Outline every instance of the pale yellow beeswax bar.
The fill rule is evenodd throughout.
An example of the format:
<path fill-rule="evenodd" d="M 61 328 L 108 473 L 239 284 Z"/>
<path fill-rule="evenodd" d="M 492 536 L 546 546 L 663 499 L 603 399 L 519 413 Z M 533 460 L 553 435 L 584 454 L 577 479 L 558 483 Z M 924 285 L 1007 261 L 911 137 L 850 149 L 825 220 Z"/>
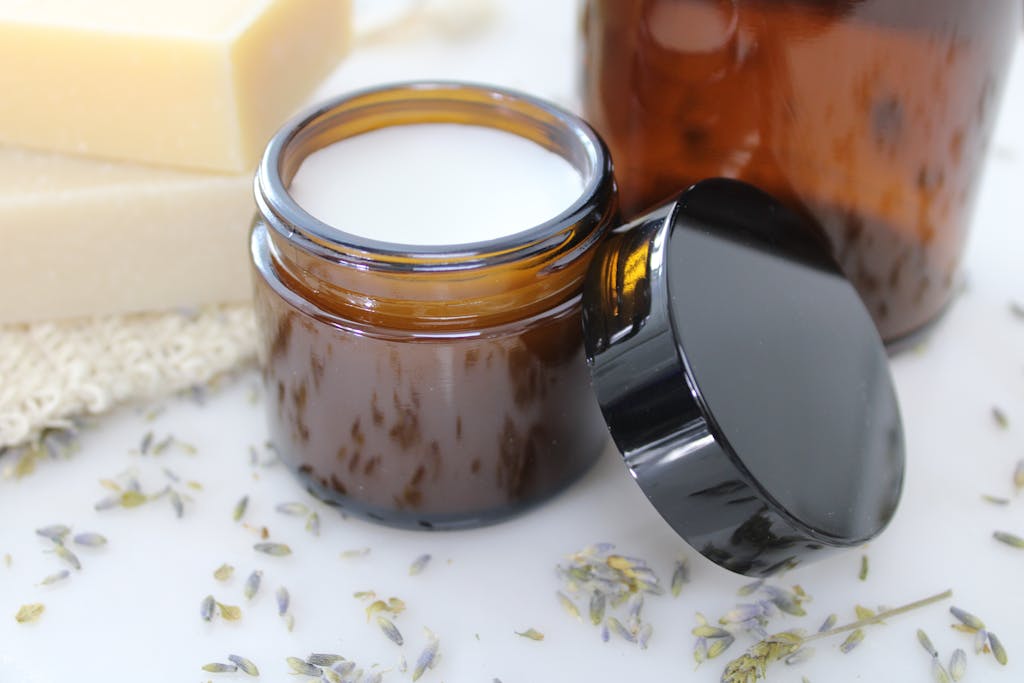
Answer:
<path fill-rule="evenodd" d="M 98 157 L 225 172 L 245 172 L 253 169 L 268 138 L 305 100 L 342 57 L 349 44 L 350 0 L 0 0 L 0 142 Z"/>
<path fill-rule="evenodd" d="M 157 310 L 250 299 L 251 284 L 246 236 L 255 212 L 251 174 L 224 175 L 172 170 L 133 164 L 98 161 L 0 146 L 0 323 L 66 318 L 86 315 Z"/>

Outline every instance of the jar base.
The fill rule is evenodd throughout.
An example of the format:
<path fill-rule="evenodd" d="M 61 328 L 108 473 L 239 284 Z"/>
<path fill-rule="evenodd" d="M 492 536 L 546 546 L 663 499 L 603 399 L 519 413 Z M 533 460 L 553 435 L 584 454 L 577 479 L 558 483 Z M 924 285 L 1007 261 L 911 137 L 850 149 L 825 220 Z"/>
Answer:
<path fill-rule="evenodd" d="M 594 468 L 607 446 L 607 440 L 594 457 L 584 462 L 578 470 L 566 476 L 564 480 L 549 487 L 541 494 L 507 504 L 470 513 L 432 514 L 417 515 L 414 510 L 399 510 L 368 505 L 324 485 L 306 472 L 287 464 L 288 468 L 304 487 L 308 493 L 323 503 L 343 513 L 367 521 L 398 529 L 425 531 L 456 531 L 491 526 L 516 518 L 554 499 L 580 480 Z"/>
<path fill-rule="evenodd" d="M 921 346 L 935 331 L 940 325 L 953 307 L 959 297 L 959 289 L 943 304 L 943 306 L 923 323 L 893 339 L 885 340 L 885 346 L 887 354 L 892 357 L 909 352 Z"/>

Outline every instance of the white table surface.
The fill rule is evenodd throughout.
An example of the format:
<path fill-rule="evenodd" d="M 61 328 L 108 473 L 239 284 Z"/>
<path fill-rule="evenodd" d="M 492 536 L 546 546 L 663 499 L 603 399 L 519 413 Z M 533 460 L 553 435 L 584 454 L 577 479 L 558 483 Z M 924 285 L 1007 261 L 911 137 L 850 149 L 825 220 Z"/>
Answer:
<path fill-rule="evenodd" d="M 398 531 L 347 518 L 310 499 L 282 466 L 251 467 L 249 449 L 266 439 L 257 376 L 251 370 L 210 395 L 202 406 L 185 399 L 168 400 L 153 421 L 138 407 L 122 410 L 83 434 L 80 453 L 65 461 L 47 461 L 26 480 L 0 480 L 0 682 L 239 680 L 243 674 L 206 674 L 199 667 L 235 652 L 256 661 L 265 680 L 293 680 L 283 658 L 331 651 L 386 670 L 384 681 L 409 680 L 396 666 L 402 653 L 412 665 L 425 641 L 422 625 L 440 636 L 442 660 L 422 681 L 525 683 L 541 681 L 718 681 L 724 664 L 750 643 L 742 638 L 721 658 L 696 669 L 692 659 L 694 612 L 716 617 L 740 601 L 735 590 L 747 581 L 709 563 L 679 540 L 647 503 L 610 447 L 594 469 L 569 491 L 526 516 L 487 529 L 440 533 Z M 908 472 L 902 505 L 889 529 L 867 547 L 793 570 L 775 582 L 782 586 L 802 585 L 813 597 L 806 618 L 777 617 L 771 627 L 815 629 L 829 612 L 852 621 L 854 604 L 895 606 L 952 587 L 956 604 L 982 616 L 1009 649 L 1009 667 L 973 653 L 970 638 L 949 628 L 948 602 L 868 628 L 864 644 L 845 656 L 837 650 L 841 637 L 817 644 L 815 657 L 796 668 L 777 663 L 769 672 L 770 681 L 932 681 L 928 657 L 914 640 L 915 629 L 924 627 L 946 659 L 956 646 L 968 649 L 967 681 L 1021 681 L 1024 670 L 1024 553 L 993 541 L 994 528 L 1024 534 L 1024 495 L 1001 508 L 980 500 L 981 493 L 1012 497 L 1011 472 L 1024 454 L 1024 322 L 1009 313 L 1010 300 L 1024 301 L 1024 53 L 1018 52 L 966 260 L 967 290 L 921 349 L 896 357 L 893 367 L 907 432 Z M 576 52 L 573 2 L 493 4 L 491 18 L 472 31 L 452 22 L 405 35 L 405 41 L 364 44 L 337 70 L 320 96 L 387 80 L 444 77 L 501 83 L 572 105 Z M 643 612 L 655 631 L 647 652 L 615 638 L 603 644 L 595 627 L 572 620 L 557 604 L 554 565 L 567 553 L 598 540 L 614 542 L 627 554 L 645 557 L 667 582 L 675 558 L 689 555 L 693 578 L 679 597 L 650 598 Z M 96 512 L 92 505 L 107 493 L 97 481 L 132 469 L 148 492 L 165 486 L 164 467 L 201 484 L 178 520 L 166 499 L 137 508 Z M 108 537 L 107 548 L 78 550 L 84 568 L 59 584 L 39 586 L 40 579 L 65 567 L 33 529 L 58 522 Z M 395 621 L 407 639 L 400 649 L 367 622 L 354 590 L 404 598 L 409 608 Z M 196 444 L 195 456 L 174 448 L 159 456 L 132 453 L 149 430 Z M 318 538 L 303 530 L 303 521 L 273 511 L 276 503 L 299 500 L 319 511 L 323 526 Z M 201 621 L 199 603 L 207 593 L 244 610 L 240 622 Z M 279 559 L 251 549 L 263 524 L 295 553 Z M 281 584 L 291 591 L 295 629 L 290 633 L 276 613 L 273 592 Z M 42 601 L 47 610 L 35 624 L 17 624 L 13 617 L 20 604 Z M 242 597 L 243 581 L 254 568 L 264 571 L 263 588 L 251 602 Z M 408 565 L 423 552 L 435 558 L 422 575 L 408 576 Z M 211 573 L 224 561 L 237 567 L 231 582 L 216 582 Z M 242 524 L 231 520 L 235 502 L 245 494 L 251 499 Z M 1009 429 L 997 429 L 990 411 L 997 404 L 1009 418 Z M 541 643 L 513 634 L 532 626 L 547 635 Z M 867 581 L 857 577 L 862 551 L 871 557 Z M 366 557 L 342 559 L 342 550 L 371 547 Z M 449 39 L 441 40 L 437 27 L 448 26 Z"/>

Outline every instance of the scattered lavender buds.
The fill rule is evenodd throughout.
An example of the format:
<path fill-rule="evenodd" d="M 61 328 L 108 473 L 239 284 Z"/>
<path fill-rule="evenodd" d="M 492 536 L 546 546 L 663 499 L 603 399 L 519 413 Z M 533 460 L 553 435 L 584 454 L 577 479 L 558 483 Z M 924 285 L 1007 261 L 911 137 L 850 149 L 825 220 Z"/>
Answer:
<path fill-rule="evenodd" d="M 988 634 L 985 628 L 974 632 L 974 646 L 976 654 L 988 654 L 992 652 L 988 644 Z"/>
<path fill-rule="evenodd" d="M 229 661 L 236 665 L 238 669 L 251 676 L 259 676 L 259 671 L 256 665 L 251 661 L 241 656 L 232 654 L 228 656 Z"/>
<path fill-rule="evenodd" d="M 242 614 L 241 609 L 236 606 L 223 604 L 217 601 L 216 606 L 218 607 L 221 617 L 227 621 L 236 621 L 242 618 Z"/>
<path fill-rule="evenodd" d="M 391 612 L 396 617 L 405 610 L 406 606 L 404 601 L 396 597 L 389 597 L 387 603 L 387 611 Z"/>
<path fill-rule="evenodd" d="M 246 495 L 241 498 L 235 505 L 232 513 L 233 521 L 237 522 L 241 520 L 245 513 L 248 507 L 249 497 Z"/>
<path fill-rule="evenodd" d="M 331 668 L 323 668 L 321 671 L 321 681 L 324 683 L 345 683 L 343 676 Z"/>
<path fill-rule="evenodd" d="M 805 616 L 806 612 L 802 606 L 802 602 L 806 599 L 807 596 L 793 592 L 774 586 L 767 584 L 761 587 L 761 592 L 765 593 L 769 597 L 769 601 L 777 608 L 783 612 L 795 616 Z"/>
<path fill-rule="evenodd" d="M 582 620 L 579 610 L 569 597 L 560 591 L 559 590 L 556 594 L 557 599 L 564 610 L 572 617 L 578 620 Z"/>
<path fill-rule="evenodd" d="M 921 629 L 917 629 L 917 638 L 919 642 L 931 657 L 938 657 L 938 653 L 927 634 Z"/>
<path fill-rule="evenodd" d="M 538 631 L 533 628 L 530 628 L 522 632 L 515 631 L 515 634 L 528 639 L 536 641 L 544 641 L 544 634 Z"/>
<path fill-rule="evenodd" d="M 62 543 L 64 539 L 70 532 L 70 528 L 62 524 L 55 524 L 40 528 L 35 530 L 35 533 L 56 543 Z"/>
<path fill-rule="evenodd" d="M 305 504 L 297 502 L 290 502 L 286 503 L 280 503 L 274 508 L 278 512 L 290 516 L 304 516 L 309 513 L 309 509 Z"/>
<path fill-rule="evenodd" d="M 286 662 L 292 670 L 296 673 L 308 676 L 314 676 L 319 677 L 322 673 L 321 668 L 296 657 L 287 657 Z"/>
<path fill-rule="evenodd" d="M 671 592 L 674 597 L 678 597 L 684 584 L 690 581 L 689 561 L 687 557 L 682 557 L 675 564 L 671 580 Z"/>
<path fill-rule="evenodd" d="M 291 554 L 292 552 L 288 545 L 280 543 L 263 542 L 261 543 L 254 544 L 254 550 L 273 556 L 286 556 Z"/>
<path fill-rule="evenodd" d="M 307 532 L 315 536 L 319 536 L 320 530 L 320 518 L 316 511 L 310 513 L 306 520 L 305 529 Z"/>
<path fill-rule="evenodd" d="M 83 533 L 77 534 L 72 539 L 75 544 L 87 547 L 99 547 L 107 544 L 107 539 L 100 534 L 91 532 L 87 532 Z"/>
<path fill-rule="evenodd" d="M 744 597 L 751 595 L 758 591 L 765 583 L 764 579 L 759 579 L 755 581 L 747 584 L 738 588 L 737 595 Z"/>
<path fill-rule="evenodd" d="M 118 495 L 107 496 L 94 504 L 94 509 L 97 511 L 105 511 L 120 506 L 121 502 L 121 497 L 118 493 Z"/>
<path fill-rule="evenodd" d="M 636 636 L 628 629 L 614 616 L 608 616 L 606 619 L 606 624 L 608 627 L 610 632 L 614 633 L 627 642 L 636 643 Z"/>
<path fill-rule="evenodd" d="M 174 436 L 169 434 L 153 446 L 153 455 L 160 455 L 168 449 L 175 441 Z"/>
<path fill-rule="evenodd" d="M 393 622 L 383 616 L 377 616 L 376 621 L 382 631 L 391 641 L 400 646 L 403 645 L 404 641 L 402 635 Z"/>
<path fill-rule="evenodd" d="M 234 566 L 224 563 L 213 572 L 213 577 L 217 580 L 223 582 L 228 580 L 233 576 L 234 570 Z"/>
<path fill-rule="evenodd" d="M 647 649 L 649 641 L 653 633 L 653 626 L 648 622 L 640 626 L 637 636 L 637 643 L 641 650 L 645 650 Z"/>
<path fill-rule="evenodd" d="M 283 616 L 287 613 L 290 603 L 290 596 L 288 590 L 284 587 L 279 587 L 276 593 L 276 599 L 279 616 Z"/>
<path fill-rule="evenodd" d="M 409 575 L 418 575 L 424 570 L 431 560 L 431 554 L 422 554 L 410 565 L 409 571 Z"/>
<path fill-rule="evenodd" d="M 439 640 L 431 630 L 425 629 L 428 641 L 425 647 L 418 657 L 412 675 L 412 680 L 417 681 L 428 668 L 433 668 L 437 655 L 439 647 Z"/>
<path fill-rule="evenodd" d="M 993 536 L 997 541 L 1018 549 L 1024 549 L 1024 538 L 1008 532 L 1000 531 L 993 532 Z"/>
<path fill-rule="evenodd" d="M 184 514 L 184 503 L 181 495 L 176 490 L 171 490 L 169 493 L 169 500 L 176 517 L 180 519 Z"/>
<path fill-rule="evenodd" d="M 38 619 L 40 615 L 44 612 L 45 606 L 41 603 L 29 603 L 21 606 L 15 615 L 15 618 L 18 623 L 25 623 L 32 622 Z"/>
<path fill-rule="evenodd" d="M 839 646 L 840 651 L 844 654 L 847 654 L 860 644 L 864 638 L 864 630 L 858 628 L 851 633 Z"/>
<path fill-rule="evenodd" d="M 603 623 L 606 606 L 606 597 L 605 593 L 595 590 L 592 594 L 589 603 L 589 614 L 591 621 L 595 626 Z"/>
<path fill-rule="evenodd" d="M 118 504 L 124 508 L 132 508 L 140 506 L 147 502 L 148 499 L 146 495 L 136 490 L 129 489 L 122 492 L 117 498 Z"/>
<path fill-rule="evenodd" d="M 346 676 L 354 671 L 356 667 L 356 663 L 352 661 L 346 661 L 334 664 L 332 670 L 342 676 Z"/>
<path fill-rule="evenodd" d="M 985 624 L 980 618 L 962 609 L 952 605 L 949 610 L 952 615 L 962 624 L 973 630 L 980 630 L 985 629 Z"/>
<path fill-rule="evenodd" d="M 624 636 L 628 641 L 646 647 L 646 638 L 642 644 L 638 637 L 642 631 L 648 638 L 653 629 L 645 629 L 640 615 L 644 595 L 662 595 L 665 591 L 657 574 L 642 559 L 614 553 L 615 545 L 608 543 L 596 543 L 568 556 L 568 562 L 555 567 L 566 591 L 557 593 L 558 600 L 569 615 L 580 620 L 580 611 L 574 598 L 587 606 L 590 623 L 600 627 L 601 639 L 607 641 L 612 631 Z M 677 594 L 689 579 L 688 562 L 682 557 L 675 566 L 673 573 L 673 589 Z M 623 621 L 605 613 L 624 606 L 628 614 Z M 614 626 L 616 622 L 622 628 L 621 632 Z"/>
<path fill-rule="evenodd" d="M 1006 666 L 1008 662 L 1008 656 L 1001 642 L 993 632 L 989 631 L 988 634 L 988 642 L 994 657 L 1001 665 Z"/>
<path fill-rule="evenodd" d="M 721 677 L 721 683 L 752 683 L 765 677 L 767 668 L 771 663 L 789 658 L 812 641 L 833 636 L 843 632 L 852 631 L 840 646 L 842 653 L 848 653 L 864 639 L 863 626 L 880 623 L 885 619 L 912 611 L 951 597 L 952 591 L 947 591 L 893 609 L 885 609 L 868 620 L 859 620 L 841 627 L 824 630 L 810 636 L 798 630 L 786 631 L 763 637 L 743 654 L 728 663 Z M 708 647 L 705 639 L 699 638 L 694 657 L 698 664 L 708 658 Z M 926 649 L 932 650 L 930 640 L 919 636 Z M 798 590 L 797 595 L 804 598 L 803 592 Z"/>
<path fill-rule="evenodd" d="M 77 570 L 81 570 L 81 563 L 75 554 L 59 542 L 55 542 L 54 553 L 60 558 Z"/>
<path fill-rule="evenodd" d="M 949 672 L 953 681 L 958 682 L 963 678 L 966 672 L 967 663 L 966 654 L 963 649 L 957 648 L 952 654 L 949 667 Z"/>
<path fill-rule="evenodd" d="M 388 607 L 386 602 L 378 599 L 373 601 L 365 610 L 367 622 L 378 612 L 383 611 L 387 611 Z"/>
<path fill-rule="evenodd" d="M 200 607 L 200 615 L 203 620 L 208 622 L 211 621 L 214 613 L 215 601 L 212 595 L 207 595 L 202 601 Z"/>
<path fill-rule="evenodd" d="M 70 572 L 67 570 L 62 570 L 58 572 L 47 576 L 41 581 L 41 585 L 47 586 L 65 580 L 70 576 Z"/>
<path fill-rule="evenodd" d="M 855 607 L 855 613 L 858 620 L 866 621 L 874 619 L 877 616 L 875 611 L 857 604 Z"/>
<path fill-rule="evenodd" d="M 707 648 L 706 655 L 707 659 L 714 659 L 726 651 L 734 642 L 734 637 L 731 636 L 715 640 L 710 643 Z"/>
<path fill-rule="evenodd" d="M 261 583 L 262 575 L 262 571 L 258 570 L 254 570 L 249 576 L 246 581 L 244 588 L 244 594 L 247 600 L 251 600 L 257 593 Z"/>
<path fill-rule="evenodd" d="M 931 661 L 932 675 L 936 683 L 951 683 L 951 679 L 949 674 L 938 657 L 933 657 Z"/>

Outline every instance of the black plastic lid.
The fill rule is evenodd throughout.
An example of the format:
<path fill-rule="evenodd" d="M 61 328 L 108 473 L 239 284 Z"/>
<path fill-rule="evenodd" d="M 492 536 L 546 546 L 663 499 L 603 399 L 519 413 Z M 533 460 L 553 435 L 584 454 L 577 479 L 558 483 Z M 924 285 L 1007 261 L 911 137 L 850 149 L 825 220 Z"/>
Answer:
<path fill-rule="evenodd" d="M 892 518 L 900 496 L 904 469 L 903 431 L 885 350 L 867 310 L 834 261 L 824 237 L 768 195 L 739 181 L 715 179 L 698 183 L 668 203 L 613 232 L 598 251 L 585 285 L 583 317 L 587 355 L 598 400 L 614 439 L 636 481 L 659 512 L 680 535 L 705 556 L 729 570 L 750 575 L 767 575 L 837 548 L 861 544 L 879 533 Z"/>

